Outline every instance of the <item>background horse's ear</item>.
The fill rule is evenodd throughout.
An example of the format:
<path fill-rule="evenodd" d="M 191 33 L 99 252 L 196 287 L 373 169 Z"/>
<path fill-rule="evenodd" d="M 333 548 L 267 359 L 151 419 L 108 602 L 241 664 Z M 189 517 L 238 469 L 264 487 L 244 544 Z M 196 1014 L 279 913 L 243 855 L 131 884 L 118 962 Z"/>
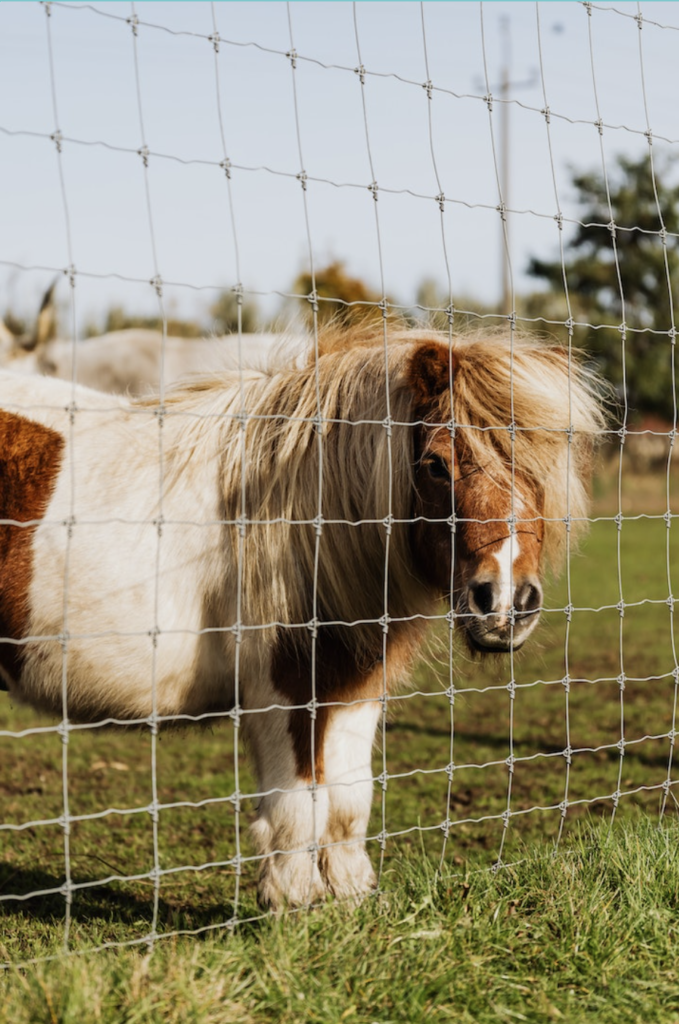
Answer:
<path fill-rule="evenodd" d="M 48 288 L 43 297 L 34 330 L 31 334 L 17 339 L 17 345 L 26 351 L 32 351 L 45 347 L 48 341 L 52 340 L 56 335 L 56 311 L 54 303 L 54 293 L 60 277 L 56 277 Z"/>
<path fill-rule="evenodd" d="M 451 375 L 455 373 L 457 362 L 456 355 L 443 344 L 435 342 L 426 342 L 419 345 L 411 358 L 408 370 L 409 384 L 415 396 L 415 402 L 417 406 L 428 405 L 435 399 L 448 390 L 450 385 Z"/>

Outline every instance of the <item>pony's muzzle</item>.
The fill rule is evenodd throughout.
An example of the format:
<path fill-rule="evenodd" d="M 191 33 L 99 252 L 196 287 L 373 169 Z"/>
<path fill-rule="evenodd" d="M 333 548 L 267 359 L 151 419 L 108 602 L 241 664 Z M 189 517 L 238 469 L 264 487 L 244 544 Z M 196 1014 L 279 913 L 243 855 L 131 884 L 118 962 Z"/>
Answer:
<path fill-rule="evenodd" d="M 542 606 L 543 592 L 539 579 L 535 576 L 526 576 L 516 580 L 513 587 L 503 586 L 499 579 L 488 576 L 474 577 L 463 589 L 458 606 L 464 627 L 472 647 L 481 652 L 489 651 L 504 652 L 520 647 L 537 624 Z"/>

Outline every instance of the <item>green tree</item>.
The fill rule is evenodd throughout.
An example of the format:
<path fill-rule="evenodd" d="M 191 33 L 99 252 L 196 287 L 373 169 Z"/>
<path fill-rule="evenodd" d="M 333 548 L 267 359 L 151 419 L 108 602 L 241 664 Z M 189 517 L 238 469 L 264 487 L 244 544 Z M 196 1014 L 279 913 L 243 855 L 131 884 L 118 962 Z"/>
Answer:
<path fill-rule="evenodd" d="M 637 161 L 620 155 L 609 176 L 610 208 L 604 177 L 597 173 L 575 173 L 572 180 L 580 209 L 578 226 L 565 247 L 564 266 L 559 259 L 552 262 L 532 258 L 527 271 L 548 284 L 551 290 L 542 301 L 554 308 L 554 295 L 561 294 L 565 313 L 564 268 L 574 318 L 601 329 L 576 332 L 576 341 L 583 343 L 595 358 L 602 373 L 614 384 L 623 397 L 623 352 L 621 327 L 623 318 L 627 329 L 624 349 L 627 402 L 632 416 L 652 411 L 671 419 L 673 412 L 672 380 L 671 295 L 675 312 L 675 323 L 679 323 L 679 186 L 667 183 L 667 167 L 656 164 L 656 197 L 648 154 Z M 538 292 L 530 296 L 533 315 L 539 315 L 540 297 Z"/>

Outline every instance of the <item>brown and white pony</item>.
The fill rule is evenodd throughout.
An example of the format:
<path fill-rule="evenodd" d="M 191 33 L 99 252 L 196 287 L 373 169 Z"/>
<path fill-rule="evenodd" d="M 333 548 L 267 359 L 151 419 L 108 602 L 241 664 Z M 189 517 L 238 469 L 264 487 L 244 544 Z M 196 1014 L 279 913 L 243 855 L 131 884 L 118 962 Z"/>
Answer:
<path fill-rule="evenodd" d="M 166 396 L 165 406 L 107 396 L 55 380 L 0 374 L 0 633 L 0 674 L 13 697 L 61 715 L 64 679 L 69 720 L 137 720 L 240 709 L 253 754 L 261 797 L 255 831 L 262 859 L 260 899 L 275 908 L 314 900 L 326 893 L 356 896 L 371 890 L 375 878 L 364 844 L 371 802 L 371 749 L 383 695 L 405 676 L 442 597 L 452 600 L 457 628 L 478 652 L 508 651 L 522 645 L 538 622 L 544 561 L 559 554 L 568 516 L 575 532 L 585 516 L 589 442 L 602 426 L 597 402 L 584 371 L 561 350 L 538 343 L 482 337 L 447 344 L 434 332 L 400 333 L 387 348 L 369 344 L 328 351 L 313 365 L 195 382 Z"/>

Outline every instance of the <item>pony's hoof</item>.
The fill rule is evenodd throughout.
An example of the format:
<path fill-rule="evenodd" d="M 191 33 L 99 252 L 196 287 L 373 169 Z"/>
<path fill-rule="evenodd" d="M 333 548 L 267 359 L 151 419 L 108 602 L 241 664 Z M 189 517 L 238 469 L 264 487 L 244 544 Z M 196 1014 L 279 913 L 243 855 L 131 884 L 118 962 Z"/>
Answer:
<path fill-rule="evenodd" d="M 347 900 L 358 904 L 376 889 L 376 875 L 364 847 L 353 845 L 343 846 L 339 845 L 326 849 L 323 853 L 321 868 L 329 890 L 338 900 Z"/>
<path fill-rule="evenodd" d="M 309 906 L 325 900 L 327 893 L 325 884 L 317 867 L 306 853 L 277 854 L 265 861 L 259 881 L 258 894 L 259 904 L 276 914 L 289 908 Z"/>

